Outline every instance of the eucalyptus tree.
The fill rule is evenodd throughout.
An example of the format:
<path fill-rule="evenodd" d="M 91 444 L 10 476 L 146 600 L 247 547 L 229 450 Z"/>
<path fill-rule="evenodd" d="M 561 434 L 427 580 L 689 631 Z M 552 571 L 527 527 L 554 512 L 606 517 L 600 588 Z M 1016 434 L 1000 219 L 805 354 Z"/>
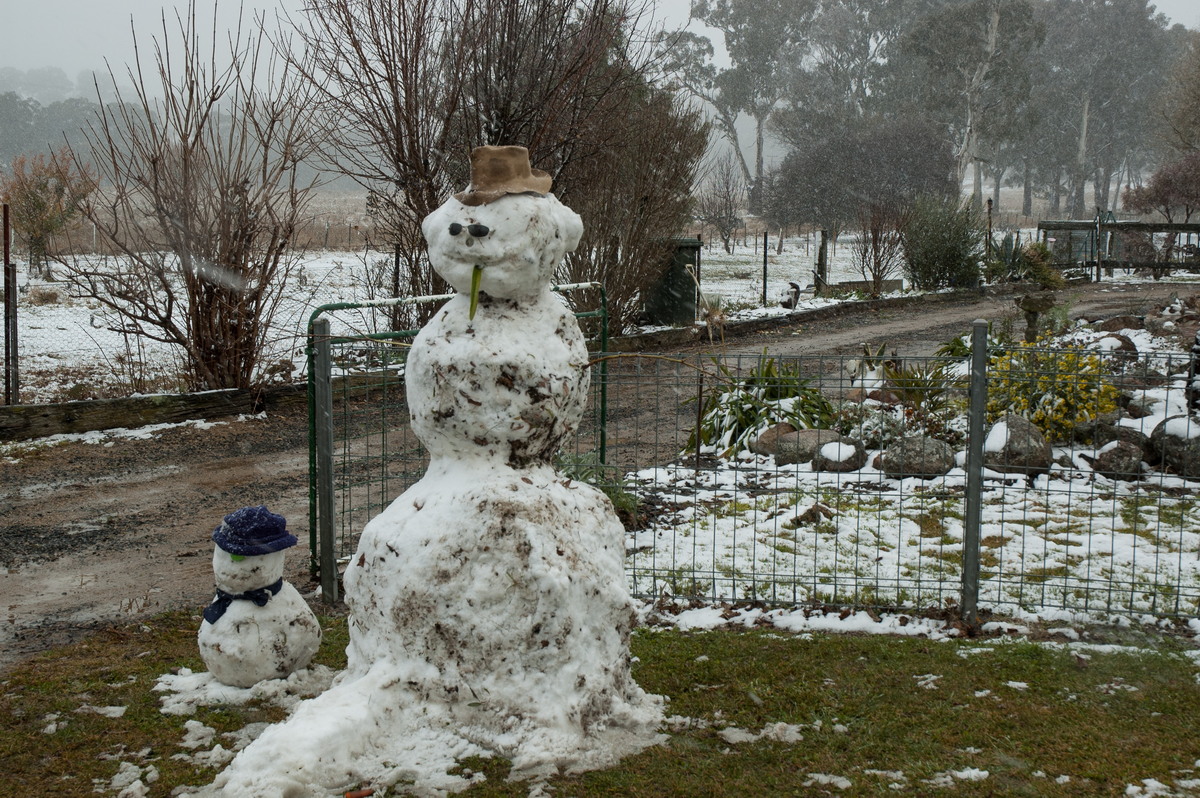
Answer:
<path fill-rule="evenodd" d="M 905 34 L 899 55 L 908 71 L 894 88 L 899 100 L 945 126 L 952 137 L 959 181 L 965 178 L 969 169 L 975 169 L 975 198 L 980 203 L 982 160 L 988 142 L 1002 140 L 1031 84 L 1029 57 L 1039 47 L 1042 33 L 1034 20 L 1031 0 L 970 0 L 939 8 Z"/>
<path fill-rule="evenodd" d="M 811 26 L 820 8 L 818 0 L 692 0 L 691 17 L 720 32 L 729 66 L 717 67 L 711 41 L 693 34 L 677 34 L 665 38 L 669 69 L 682 87 L 714 108 L 716 127 L 731 145 L 748 189 L 750 212 L 759 213 L 768 121 L 781 104 L 788 90 L 786 76 L 789 71 L 802 69 L 812 50 Z M 753 123 L 752 160 L 748 162 L 737 123 L 742 115 L 748 116 Z"/>
<path fill-rule="evenodd" d="M 1179 53 L 1167 76 L 1163 90 L 1156 99 L 1157 139 L 1169 149 L 1182 152 L 1200 150 L 1200 32 L 1183 33 Z"/>
<path fill-rule="evenodd" d="M 828 137 L 791 152 L 770 179 L 770 201 L 766 210 L 768 217 L 785 216 L 836 231 L 845 230 L 873 208 L 897 216 L 920 195 L 946 199 L 957 198 L 954 157 L 945 131 L 931 122 L 913 117 L 901 118 L 874 116 L 861 120 L 838 136 Z"/>
<path fill-rule="evenodd" d="M 31 148 L 32 135 L 35 128 L 35 121 L 38 105 L 35 101 L 23 97 L 12 91 L 0 93 L 0 168 L 6 167 L 14 158 Z"/>
<path fill-rule="evenodd" d="M 1119 170 L 1136 170 L 1145 165 L 1149 151 L 1153 101 L 1165 79 L 1172 56 L 1167 21 L 1148 0 L 1049 0 L 1046 57 L 1053 124 L 1045 134 L 1060 136 L 1059 154 L 1070 198 L 1069 213 L 1077 218 L 1089 215 L 1090 206 L 1108 208 L 1112 178 Z M 1087 201 L 1086 184 L 1094 185 L 1093 203 Z"/>

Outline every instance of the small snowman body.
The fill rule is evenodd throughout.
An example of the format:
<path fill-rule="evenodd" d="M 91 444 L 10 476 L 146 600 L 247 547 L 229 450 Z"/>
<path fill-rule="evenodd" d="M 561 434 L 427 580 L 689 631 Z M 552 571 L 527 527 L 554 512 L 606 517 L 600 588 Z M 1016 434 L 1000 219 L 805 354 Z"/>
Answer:
<path fill-rule="evenodd" d="M 213 569 L 217 591 L 213 603 L 206 607 L 198 638 L 201 657 L 214 677 L 223 684 L 247 688 L 263 680 L 284 678 L 307 665 L 319 646 L 322 631 L 314 614 L 293 585 L 283 579 L 285 549 L 296 544 L 296 538 L 287 532 L 284 518 L 261 506 L 244 508 L 228 515 L 214 533 Z"/>

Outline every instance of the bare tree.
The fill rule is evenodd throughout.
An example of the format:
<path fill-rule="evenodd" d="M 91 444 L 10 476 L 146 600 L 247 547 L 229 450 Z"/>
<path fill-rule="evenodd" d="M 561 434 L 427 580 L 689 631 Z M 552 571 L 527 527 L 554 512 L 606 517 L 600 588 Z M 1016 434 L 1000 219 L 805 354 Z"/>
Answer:
<path fill-rule="evenodd" d="M 655 65 L 651 48 L 637 46 L 635 31 L 652 6 L 645 0 L 411 0 L 314 0 L 292 25 L 304 47 L 294 54 L 293 61 L 319 91 L 333 137 L 330 152 L 334 167 L 373 192 L 376 217 L 387 219 L 385 235 L 401 253 L 396 282 L 403 293 L 414 295 L 442 292 L 447 287 L 425 266 L 420 221 L 469 179 L 469 153 L 476 145 L 519 144 L 529 148 L 533 165 L 554 175 L 554 193 L 584 214 L 585 237 L 611 228 L 611 217 L 596 217 L 606 203 L 588 197 L 609 190 L 611 173 L 598 178 L 587 162 L 599 159 L 611 170 L 614 157 L 644 157 L 652 151 L 659 161 L 636 164 L 650 173 L 667 169 L 660 161 L 674 157 L 666 147 L 640 148 L 640 136 L 680 133 L 683 129 L 631 123 L 631 118 L 648 119 L 648 110 L 660 102 L 646 77 Z M 685 220 L 671 206 L 643 206 L 657 235 L 675 233 Z M 586 237 L 581 252 L 608 252 L 611 241 L 590 244 Z M 628 196 L 621 207 L 638 204 L 643 196 Z M 684 164 L 694 173 L 695 157 Z M 596 262 L 596 272 L 612 264 Z M 681 192 L 690 193 L 690 177 Z M 691 110 L 675 108 L 676 117 Z"/>
<path fill-rule="evenodd" d="M 744 179 L 732 154 L 726 154 L 716 160 L 709 174 L 705 187 L 699 195 L 695 211 L 695 217 L 714 230 L 722 242 L 726 253 L 733 254 L 732 240 L 734 232 L 741 227 L 746 193 Z"/>
<path fill-rule="evenodd" d="M 81 207 L 116 258 L 75 257 L 68 265 L 70 279 L 85 293 L 117 313 L 119 331 L 181 346 L 194 389 L 245 388 L 254 385 L 284 281 L 300 256 L 290 246 L 313 185 L 297 178 L 297 165 L 312 154 L 316 141 L 306 113 L 312 103 L 284 64 L 274 59 L 261 27 L 245 35 L 240 24 L 228 41 L 228 53 L 219 47 L 214 17 L 211 42 L 205 45 L 193 2 L 171 27 L 163 17 L 161 37 L 154 37 L 149 64 L 137 49 L 128 73 L 134 92 L 103 108 L 84 134 L 101 186 Z"/>
<path fill-rule="evenodd" d="M 861 210 L 859 218 L 860 235 L 855 245 L 854 254 L 855 262 L 862 277 L 870 286 L 871 296 L 876 297 L 882 294 L 885 281 L 897 275 L 902 267 L 904 254 L 901 232 L 904 226 L 904 212 L 898 208 L 877 204 L 871 204 Z"/>
<path fill-rule="evenodd" d="M 569 169 L 571 205 L 585 219 L 585 235 L 576 251 L 568 255 L 563 272 L 559 276 L 563 282 L 600 281 L 607 290 L 610 331 L 616 334 L 633 326 L 641 314 L 647 293 L 660 281 L 675 251 L 671 237 L 679 234 L 691 213 L 691 188 L 697 164 L 707 146 L 708 128 L 682 100 L 662 90 L 648 89 L 643 100 L 631 103 L 627 97 L 614 104 L 612 118 L 620 118 L 629 135 L 603 156 L 574 160 Z M 577 309 L 592 309 L 585 293 L 576 304 Z"/>

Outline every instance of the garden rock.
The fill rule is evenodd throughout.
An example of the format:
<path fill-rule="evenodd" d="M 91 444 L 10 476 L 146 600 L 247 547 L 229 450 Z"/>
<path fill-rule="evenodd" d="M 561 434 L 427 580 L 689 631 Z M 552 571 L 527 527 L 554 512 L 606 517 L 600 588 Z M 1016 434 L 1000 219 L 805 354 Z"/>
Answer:
<path fill-rule="evenodd" d="M 1114 440 L 1101 448 L 1095 456 L 1080 454 L 1081 458 L 1090 464 L 1094 471 L 1111 479 L 1124 480 L 1135 480 L 1142 477 L 1144 451 L 1141 446 L 1122 440 Z"/>
<path fill-rule="evenodd" d="M 888 477 L 898 479 L 909 477 L 932 477 L 944 475 L 953 467 L 955 461 L 953 448 L 947 442 L 924 436 L 908 436 L 894 443 L 878 458 L 878 466 Z"/>
<path fill-rule="evenodd" d="M 1126 329 L 1139 330 L 1145 329 L 1145 321 L 1143 317 L 1128 315 L 1123 315 L 1101 320 L 1093 325 L 1097 331 L 1108 332 L 1119 332 Z"/>
<path fill-rule="evenodd" d="M 1159 400 L 1143 396 L 1130 398 L 1124 408 L 1129 417 L 1135 419 L 1144 418 L 1154 414 L 1154 405 L 1159 403 Z"/>
<path fill-rule="evenodd" d="M 756 454 L 763 455 L 777 455 L 779 439 L 783 436 L 797 431 L 795 427 L 789 423 L 783 422 L 774 425 L 758 436 L 750 445 L 750 450 Z"/>
<path fill-rule="evenodd" d="M 1052 463 L 1052 450 L 1044 435 L 1033 423 L 1022 417 L 1007 413 L 991 427 L 985 439 L 983 457 L 985 466 L 994 470 L 1007 473 L 1037 474 L 1047 471 Z"/>
<path fill-rule="evenodd" d="M 1077 425 L 1075 429 L 1075 438 L 1082 442 L 1087 442 L 1097 447 L 1102 447 L 1114 441 L 1123 441 L 1139 447 L 1144 453 L 1148 453 L 1149 438 L 1138 429 L 1120 424 L 1122 418 L 1139 418 L 1134 414 L 1119 410 L 1104 413 L 1095 419 Z"/>
<path fill-rule="evenodd" d="M 1163 465 L 1184 477 L 1200 477 L 1200 421 L 1185 415 L 1176 415 L 1164 419 L 1151 433 L 1149 447 L 1150 455 L 1157 455 Z"/>
<path fill-rule="evenodd" d="M 785 434 L 780 436 L 776 442 L 776 464 L 781 465 L 786 465 L 809 462 L 815 459 L 819 449 L 827 443 L 840 441 L 841 437 L 836 431 L 827 429 L 808 429 Z"/>
<path fill-rule="evenodd" d="M 899 404 L 901 399 L 892 391 L 882 388 L 873 388 L 869 389 L 859 388 L 855 388 L 846 393 L 845 400 L 860 404 L 870 401 L 874 401 L 883 404 L 891 406 Z"/>
<path fill-rule="evenodd" d="M 1110 333 L 1098 339 L 1095 346 L 1105 353 L 1113 356 L 1122 361 L 1131 361 L 1137 358 L 1138 350 L 1132 339 L 1125 335 L 1118 333 Z"/>
<path fill-rule="evenodd" d="M 855 440 L 838 436 L 838 439 L 821 445 L 813 459 L 812 466 L 815 471 L 821 471 L 845 473 L 859 470 L 867 463 L 867 452 L 861 443 Z"/>
<path fill-rule="evenodd" d="M 1143 361 L 1138 361 L 1128 365 L 1122 375 L 1122 381 L 1126 390 L 1132 390 L 1160 386 L 1169 381 L 1168 376 Z"/>

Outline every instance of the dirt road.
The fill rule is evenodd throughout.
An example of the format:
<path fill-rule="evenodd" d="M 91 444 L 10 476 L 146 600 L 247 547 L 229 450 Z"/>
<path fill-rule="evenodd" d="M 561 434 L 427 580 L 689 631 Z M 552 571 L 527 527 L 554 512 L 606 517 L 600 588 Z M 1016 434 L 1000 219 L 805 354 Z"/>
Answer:
<path fill-rule="evenodd" d="M 0 627 L 0 671 L 32 652 L 76 639 L 96 627 L 178 607 L 201 607 L 212 597 L 211 532 L 225 514 L 244 505 L 263 504 L 286 516 L 302 544 L 290 553 L 288 578 L 306 593 L 314 588 L 307 575 L 307 428 L 303 408 L 265 418 L 220 424 L 206 429 L 174 427 L 149 440 L 117 440 L 101 445 L 74 443 L 21 455 L 0 465 L 0 605 L 5 611 Z M 996 321 L 1018 315 L 1010 295 L 984 298 L 972 297 L 865 312 L 728 339 L 727 352 L 788 354 L 856 354 L 864 343 L 886 344 L 903 356 L 930 354 L 940 343 L 965 332 L 976 317 Z M 1200 285 L 1080 285 L 1059 293 L 1071 302 L 1071 315 L 1091 318 L 1144 313 L 1174 295 L 1200 294 Z"/>

